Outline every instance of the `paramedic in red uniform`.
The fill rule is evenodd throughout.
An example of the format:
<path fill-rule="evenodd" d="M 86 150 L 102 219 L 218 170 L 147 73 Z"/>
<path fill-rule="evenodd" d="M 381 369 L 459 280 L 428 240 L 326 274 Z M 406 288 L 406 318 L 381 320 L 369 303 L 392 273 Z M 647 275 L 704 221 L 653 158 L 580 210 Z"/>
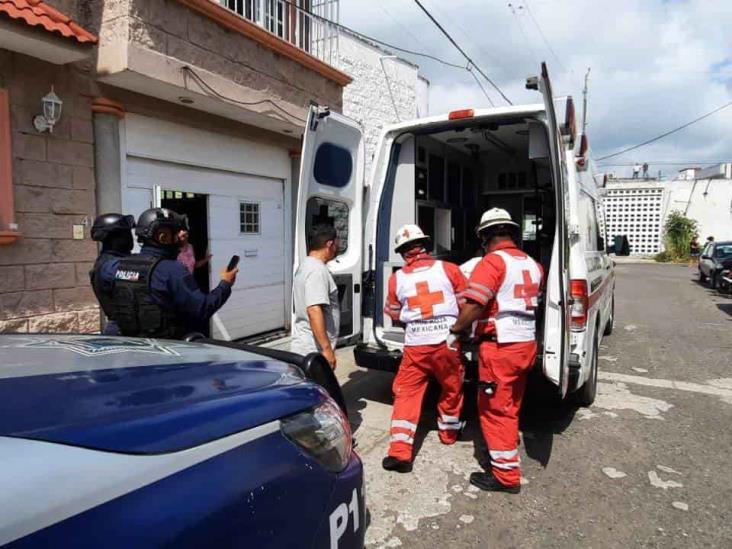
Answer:
<path fill-rule="evenodd" d="M 442 387 L 438 403 L 438 429 L 440 442 L 450 445 L 456 442 L 461 428 L 460 415 L 463 402 L 462 386 L 464 373 L 459 351 L 448 349 L 446 343 L 450 328 L 459 315 L 458 295 L 467 288 L 467 281 L 457 266 L 451 263 L 435 260 L 426 250 L 429 239 L 417 225 L 405 225 L 398 230 L 395 240 L 395 252 L 400 253 L 405 261 L 405 267 L 390 276 L 385 311 L 394 321 L 405 325 L 405 344 L 401 363 L 393 384 L 394 404 L 390 432 L 390 448 L 382 463 L 384 469 L 406 473 L 412 470 L 414 438 L 421 412 L 422 400 L 430 378 L 435 377 Z"/>
<path fill-rule="evenodd" d="M 517 247 L 519 227 L 504 209 L 494 208 L 484 213 L 477 231 L 484 244 L 487 253 L 471 274 L 464 297 L 466 302 L 448 340 L 449 347 L 461 336 L 467 334 L 476 320 L 475 334 L 479 341 L 479 381 L 478 411 L 481 428 L 490 456 L 490 471 L 471 473 L 470 483 L 486 491 L 519 492 L 521 476 L 518 448 L 518 418 L 529 372 L 534 363 L 537 350 L 535 323 L 535 310 L 543 276 L 541 266 Z"/>

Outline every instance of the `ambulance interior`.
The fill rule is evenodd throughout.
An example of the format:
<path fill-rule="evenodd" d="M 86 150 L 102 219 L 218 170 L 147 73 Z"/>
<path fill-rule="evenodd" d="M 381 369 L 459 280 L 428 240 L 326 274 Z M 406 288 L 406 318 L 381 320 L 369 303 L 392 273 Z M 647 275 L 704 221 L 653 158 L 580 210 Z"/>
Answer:
<path fill-rule="evenodd" d="M 448 128 L 424 133 L 402 134 L 393 150 L 398 156 L 392 178 L 393 191 L 389 227 L 390 243 L 397 228 L 406 223 L 417 223 L 433 240 L 433 253 L 437 258 L 461 264 L 483 253 L 475 229 L 483 212 L 494 207 L 506 209 L 520 226 L 521 248 L 543 265 L 544 272 L 548 274 L 555 234 L 555 197 L 552 180 L 546 127 L 539 121 L 516 117 L 512 119 L 460 123 L 451 122 Z M 396 343 L 403 343 L 403 328 L 392 325 L 390 318 L 381 312 L 381 306 L 376 312 L 376 325 L 383 325 L 382 339 Z M 388 275 L 403 265 L 401 257 L 393 251 L 393 244 L 381 271 L 384 298 Z M 543 307 L 539 307 L 538 329 L 542 327 Z M 378 259 L 386 259 L 386 250 L 377 250 Z M 383 323 L 377 322 L 382 314 Z"/>

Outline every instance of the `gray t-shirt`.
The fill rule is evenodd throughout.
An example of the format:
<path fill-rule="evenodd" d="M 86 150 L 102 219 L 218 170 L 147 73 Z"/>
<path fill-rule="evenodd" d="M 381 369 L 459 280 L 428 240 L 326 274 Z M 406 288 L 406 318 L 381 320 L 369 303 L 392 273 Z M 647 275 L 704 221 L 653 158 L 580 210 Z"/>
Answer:
<path fill-rule="evenodd" d="M 333 348 L 335 349 L 340 323 L 340 315 L 337 286 L 327 266 L 321 261 L 308 255 L 299 266 L 293 281 L 293 295 L 295 315 L 295 320 L 292 330 L 291 351 L 304 355 L 313 352 L 317 352 L 321 350 L 314 337 L 310 324 L 307 312 L 307 307 L 315 305 L 323 305 L 327 334 Z"/>

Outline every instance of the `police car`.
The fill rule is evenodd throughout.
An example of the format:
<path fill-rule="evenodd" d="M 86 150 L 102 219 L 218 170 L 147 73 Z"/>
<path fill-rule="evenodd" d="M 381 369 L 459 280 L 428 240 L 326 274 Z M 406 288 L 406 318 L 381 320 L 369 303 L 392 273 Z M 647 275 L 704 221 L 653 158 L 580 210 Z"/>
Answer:
<path fill-rule="evenodd" d="M 305 373 L 318 370 L 319 354 L 304 358 L 271 350 L 242 349 L 208 343 L 77 335 L 1 335 L 0 350 L 0 546 L 17 547 L 315 547 L 363 547 L 365 520 L 362 462 L 352 449 L 352 439 L 347 417 L 322 386 L 309 380 Z"/>

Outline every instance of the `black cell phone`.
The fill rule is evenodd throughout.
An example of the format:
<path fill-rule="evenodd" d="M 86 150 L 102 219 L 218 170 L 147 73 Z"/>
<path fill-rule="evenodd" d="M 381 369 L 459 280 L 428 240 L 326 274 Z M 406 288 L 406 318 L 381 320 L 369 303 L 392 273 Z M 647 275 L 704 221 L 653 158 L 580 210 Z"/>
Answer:
<path fill-rule="evenodd" d="M 228 264 L 227 268 L 227 272 L 231 271 L 237 267 L 240 260 L 240 256 L 236 255 L 233 255 Z"/>

